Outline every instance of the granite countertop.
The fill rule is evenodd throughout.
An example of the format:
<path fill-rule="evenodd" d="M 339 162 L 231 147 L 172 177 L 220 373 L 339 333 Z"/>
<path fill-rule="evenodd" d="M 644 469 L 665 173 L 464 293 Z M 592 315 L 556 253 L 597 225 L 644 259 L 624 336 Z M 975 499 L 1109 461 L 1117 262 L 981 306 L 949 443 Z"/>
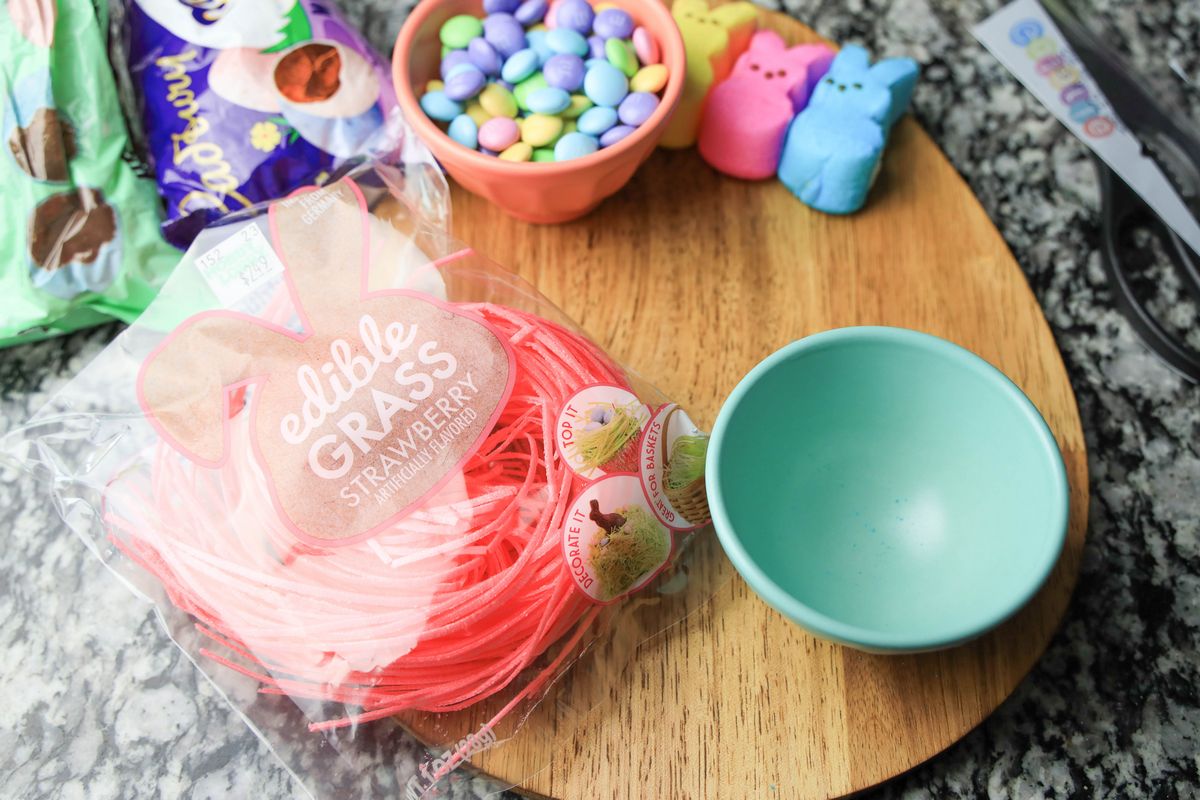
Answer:
<path fill-rule="evenodd" d="M 968 27 L 998 7 L 996 0 L 786 0 L 782 8 L 838 42 L 861 42 L 880 55 L 911 54 L 924 66 L 914 112 L 969 183 L 1021 263 L 1053 328 L 1078 399 L 1089 452 L 1091 487 L 1090 528 L 1079 581 L 1068 615 L 1040 664 L 991 718 L 945 753 L 872 794 L 878 797 L 1200 797 L 1200 450 L 1200 389 L 1177 378 L 1145 350 L 1113 304 L 1097 250 L 1098 194 L 1087 152 L 974 41 Z M 6 532 L 0 567 L 0 796 L 21 798 L 294 797 L 306 792 L 166 638 L 153 614 L 134 601 L 64 525 L 30 478 L 10 470 L 0 473 L 0 516 Z M 1179 74 L 1200 82 L 1200 4 L 1185 0 L 1085 1 L 1159 93 L 1200 127 L 1200 88 L 1187 89 Z M 0 432 L 33 412 L 117 332 L 112 326 L 0 353 Z M 342 4 L 384 52 L 390 48 L 407 4 L 377 0 L 344 0 Z M 1149 282 L 1161 289 L 1170 318 L 1200 346 L 1196 307 L 1175 294 L 1170 271 L 1150 267 Z M 453 796 L 476 797 L 496 790 L 483 780 L 463 777 L 454 787 Z M 364 775 L 362 794 L 400 794 Z"/>

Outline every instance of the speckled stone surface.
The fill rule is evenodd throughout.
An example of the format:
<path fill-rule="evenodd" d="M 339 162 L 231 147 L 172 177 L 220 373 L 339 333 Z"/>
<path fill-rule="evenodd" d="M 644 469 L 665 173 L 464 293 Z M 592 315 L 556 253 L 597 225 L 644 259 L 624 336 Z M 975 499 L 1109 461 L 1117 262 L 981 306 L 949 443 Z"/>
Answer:
<path fill-rule="evenodd" d="M 1091 525 L 1078 588 L 1063 627 L 1032 674 L 988 721 L 950 750 L 871 795 L 884 798 L 1198 797 L 1200 789 L 1200 390 L 1179 380 L 1146 352 L 1112 304 L 1096 248 L 1098 199 L 1094 173 L 1085 151 L 969 35 L 969 27 L 998 6 L 976 0 L 786 0 L 782 8 L 835 40 L 859 42 L 884 55 L 910 54 L 924 65 L 914 112 L 970 184 L 1020 261 L 1051 323 L 1077 394 L 1089 449 L 1092 490 Z M 307 793 L 188 661 L 171 647 L 154 617 L 66 529 L 27 476 L 0 467 L 0 517 L 5 534 L 0 563 L 0 798 L 295 797 Z M 1162 96 L 1200 127 L 1200 89 L 1187 89 L 1178 74 L 1200 82 L 1200 2 L 1089 0 L 1086 4 Z M 115 334 L 111 327 L 0 353 L 0 431 L 8 429 L 32 412 Z M 411 758 L 395 733 L 377 743 L 376 769 L 363 768 L 335 796 L 400 796 L 392 768 Z M 404 3 L 345 0 L 346 9 L 381 49 L 388 49 L 404 14 Z M 1176 293 L 1171 271 L 1150 265 L 1147 284 L 1159 288 L 1161 309 L 1200 346 L 1198 310 Z M 462 774 L 450 789 L 454 797 L 483 797 L 496 788 Z M 332 771 L 328 754 L 315 747 L 300 759 L 306 770 Z M 630 787 L 597 787 L 599 796 L 637 796 Z M 729 796 L 764 797 L 752 787 L 730 787 Z M 286 710 L 264 707 L 259 711 L 286 717 Z"/>

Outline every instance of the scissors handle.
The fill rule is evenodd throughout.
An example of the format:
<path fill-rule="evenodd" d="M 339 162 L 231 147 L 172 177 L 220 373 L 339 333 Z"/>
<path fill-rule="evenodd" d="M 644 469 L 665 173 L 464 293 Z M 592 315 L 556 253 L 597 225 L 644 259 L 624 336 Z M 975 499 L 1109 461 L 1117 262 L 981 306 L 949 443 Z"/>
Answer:
<path fill-rule="evenodd" d="M 1147 207 L 1138 195 L 1102 161 L 1096 159 L 1102 198 L 1101 249 L 1104 263 L 1120 309 L 1149 348 L 1180 374 L 1192 382 L 1200 383 L 1200 354 L 1162 326 L 1134 291 L 1130 275 L 1125 272 L 1121 248 L 1121 238 L 1126 226 L 1137 217 L 1146 221 L 1148 230 L 1158 236 L 1175 266 L 1186 291 L 1200 304 L 1200 268 L 1187 245 Z"/>

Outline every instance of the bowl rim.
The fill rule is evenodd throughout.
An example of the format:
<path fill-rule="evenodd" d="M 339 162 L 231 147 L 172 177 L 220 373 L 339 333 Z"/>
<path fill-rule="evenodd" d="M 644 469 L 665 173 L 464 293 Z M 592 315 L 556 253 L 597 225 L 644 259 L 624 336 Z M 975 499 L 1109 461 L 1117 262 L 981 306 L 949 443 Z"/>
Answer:
<path fill-rule="evenodd" d="M 854 326 L 828 330 L 794 341 L 765 358 L 741 379 L 722 407 L 712 430 L 706 473 L 706 486 L 713 524 L 719 540 L 731 562 L 753 590 L 773 608 L 819 636 L 873 651 L 909 652 L 944 648 L 972 639 L 999 625 L 1029 602 L 1045 582 L 1057 562 L 1065 542 L 1069 517 L 1070 494 L 1064 462 L 1054 435 L 1036 407 L 1010 378 L 977 354 L 940 337 L 906 328 L 879 326 Z M 1019 410 L 1042 447 L 1045 458 L 1040 465 L 1051 482 L 1051 505 L 1046 516 L 1045 539 L 1029 573 L 1018 578 L 1007 601 L 972 623 L 938 629 L 934 634 L 870 629 L 845 622 L 822 613 L 803 602 L 772 580 L 758 565 L 743 546 L 730 519 L 721 490 L 720 464 L 729 426 L 743 400 L 765 375 L 780 365 L 817 350 L 865 341 L 880 342 L 924 350 L 975 373 Z"/>
<path fill-rule="evenodd" d="M 441 159 L 437 151 L 445 144 L 452 158 L 464 160 L 463 166 L 483 168 L 527 177 L 533 174 L 552 176 L 566 174 L 585 166 L 599 166 L 619 160 L 665 122 L 664 118 L 673 113 L 683 93 L 686 70 L 686 56 L 682 36 L 669 8 L 659 0 L 621 0 L 630 5 L 646 9 L 647 13 L 658 17 L 672 45 L 671 51 L 677 64 L 669 65 L 668 81 L 659 104 L 651 116 L 631 134 L 616 144 L 580 158 L 559 162 L 508 162 L 470 149 L 454 141 L 424 113 L 409 80 L 408 54 L 419 30 L 444 0 L 421 0 L 412 10 L 402 25 L 393 48 L 391 68 L 395 94 L 406 121 L 424 143 Z M 660 40 L 661 63 L 666 64 L 669 50 L 657 31 L 654 35 Z"/>

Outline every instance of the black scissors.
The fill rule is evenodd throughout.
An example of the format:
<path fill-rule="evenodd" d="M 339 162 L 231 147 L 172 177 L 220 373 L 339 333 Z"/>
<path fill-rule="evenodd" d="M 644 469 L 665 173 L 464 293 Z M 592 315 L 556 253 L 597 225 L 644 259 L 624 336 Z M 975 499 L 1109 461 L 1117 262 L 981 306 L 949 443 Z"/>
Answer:
<path fill-rule="evenodd" d="M 1200 383 L 1200 352 L 1166 328 L 1134 289 L 1143 258 L 1126 258 L 1136 246 L 1132 235 L 1138 228 L 1156 236 L 1176 269 L 1183 288 L 1200 308 L 1200 254 L 1195 253 L 1102 159 L 1096 159 L 1102 197 L 1101 242 L 1102 257 L 1120 309 L 1151 350 L 1187 379 Z M 1200 138 L 1164 109 L 1162 103 L 1145 88 L 1147 84 L 1060 0 L 1041 1 L 1082 63 L 1111 104 L 1118 118 L 1142 144 L 1142 154 L 1157 162 L 1195 218 L 1200 207 Z"/>

